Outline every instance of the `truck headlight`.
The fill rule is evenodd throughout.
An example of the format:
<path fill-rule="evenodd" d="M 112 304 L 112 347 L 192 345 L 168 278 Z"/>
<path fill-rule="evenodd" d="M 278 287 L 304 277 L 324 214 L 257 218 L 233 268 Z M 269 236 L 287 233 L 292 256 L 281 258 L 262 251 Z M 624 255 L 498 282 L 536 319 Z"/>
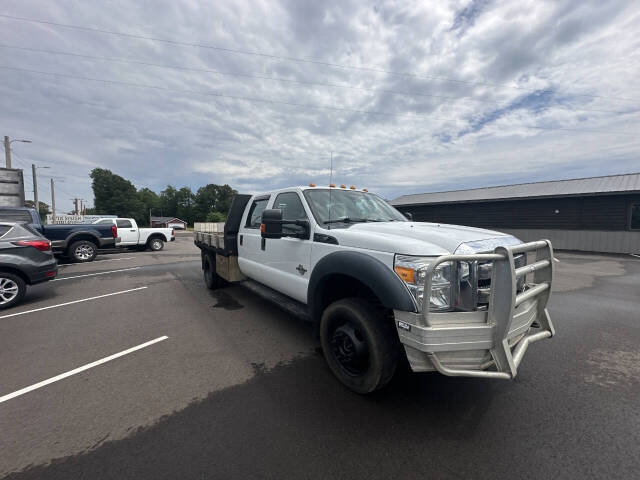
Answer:
<path fill-rule="evenodd" d="M 394 270 L 405 283 L 415 298 L 420 312 L 423 308 L 426 271 L 430 264 L 436 257 L 423 257 L 403 255 L 395 255 Z M 452 306 L 453 286 L 453 268 L 451 262 L 445 262 L 438 265 L 433 273 L 431 283 L 431 292 L 429 300 L 429 307 L 430 311 L 443 311 L 450 310 Z"/>

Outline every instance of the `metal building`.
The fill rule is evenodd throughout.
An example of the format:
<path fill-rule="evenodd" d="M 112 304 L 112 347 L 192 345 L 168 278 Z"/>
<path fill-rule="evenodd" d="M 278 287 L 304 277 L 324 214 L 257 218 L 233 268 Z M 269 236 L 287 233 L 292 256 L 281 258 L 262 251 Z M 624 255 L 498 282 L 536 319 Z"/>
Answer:
<path fill-rule="evenodd" d="M 640 173 L 521 184 L 401 196 L 390 203 L 401 211 L 412 213 L 414 220 L 465 225 L 494 229 L 512 234 L 525 241 L 546 238 L 551 240 L 555 248 L 561 249 L 618 253 L 640 253 Z"/>

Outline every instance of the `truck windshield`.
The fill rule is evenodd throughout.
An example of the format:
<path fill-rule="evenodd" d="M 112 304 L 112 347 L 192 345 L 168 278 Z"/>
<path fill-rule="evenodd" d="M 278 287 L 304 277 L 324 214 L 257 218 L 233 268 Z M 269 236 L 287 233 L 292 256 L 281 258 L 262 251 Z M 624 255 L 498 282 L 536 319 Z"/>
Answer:
<path fill-rule="evenodd" d="M 336 223 L 378 222 L 399 221 L 406 221 L 405 217 L 382 199 L 373 194 L 347 190 L 338 190 L 320 189 L 304 190 L 305 197 L 317 222 L 326 225 Z"/>

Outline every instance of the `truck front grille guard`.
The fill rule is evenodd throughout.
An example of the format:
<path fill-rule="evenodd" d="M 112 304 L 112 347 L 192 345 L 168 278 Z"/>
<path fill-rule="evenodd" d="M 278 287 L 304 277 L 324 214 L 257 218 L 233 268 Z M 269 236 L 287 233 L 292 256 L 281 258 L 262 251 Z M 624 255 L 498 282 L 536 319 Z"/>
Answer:
<path fill-rule="evenodd" d="M 530 343 L 553 336 L 555 331 L 546 307 L 550 295 L 554 269 L 552 244 L 548 239 L 524 244 L 496 248 L 492 254 L 446 255 L 439 257 L 428 267 L 425 280 L 424 301 L 429 303 L 432 275 L 438 265 L 445 262 L 468 261 L 493 261 L 491 288 L 487 317 L 487 325 L 493 326 L 493 347 L 490 352 L 497 371 L 451 369 L 443 365 L 434 352 L 428 354 L 433 365 L 440 373 L 450 376 L 469 376 L 473 377 L 511 379 L 516 376 L 518 367 Z M 519 341 L 512 352 L 508 337 L 516 308 L 526 301 L 537 297 L 537 310 L 536 319 L 541 329 L 540 333 L 528 334 Z M 536 251 L 536 262 L 516 268 L 514 262 L 514 255 Z M 516 285 L 518 279 L 530 273 L 534 273 L 534 278 L 524 291 L 518 294 Z M 425 307 L 422 314 L 425 326 L 431 327 L 429 307 Z"/>

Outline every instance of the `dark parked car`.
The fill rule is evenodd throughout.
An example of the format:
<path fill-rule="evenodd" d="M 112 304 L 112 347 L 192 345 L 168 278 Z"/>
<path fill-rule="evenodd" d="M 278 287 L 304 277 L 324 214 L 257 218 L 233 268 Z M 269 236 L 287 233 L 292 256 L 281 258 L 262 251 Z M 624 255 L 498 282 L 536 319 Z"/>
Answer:
<path fill-rule="evenodd" d="M 24 224 L 0 222 L 0 309 L 5 309 L 15 305 L 21 301 L 27 291 L 27 285 L 33 285 L 53 279 L 57 274 L 57 262 L 52 252 L 50 241 L 45 238 L 31 227 Z"/>
<path fill-rule="evenodd" d="M 78 262 L 88 262 L 93 261 L 97 254 L 99 248 L 114 248 L 118 240 L 117 235 L 117 227 L 113 225 L 70 224 L 43 225 L 35 209 L 27 207 L 0 207 L 0 222 L 12 222 L 28 224 L 35 230 L 51 241 L 51 246 L 54 252 L 63 254 Z"/>

